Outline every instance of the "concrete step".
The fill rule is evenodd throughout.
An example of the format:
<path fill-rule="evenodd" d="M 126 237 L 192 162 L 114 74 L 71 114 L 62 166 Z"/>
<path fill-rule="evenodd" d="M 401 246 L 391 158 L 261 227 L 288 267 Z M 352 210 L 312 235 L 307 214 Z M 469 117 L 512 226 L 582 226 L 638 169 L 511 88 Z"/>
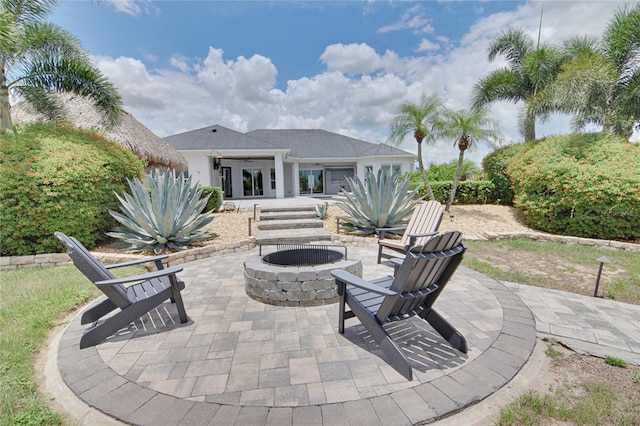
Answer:
<path fill-rule="evenodd" d="M 313 219 L 317 217 L 315 210 L 309 211 L 299 211 L 281 210 L 283 211 L 261 212 L 260 215 L 260 221 L 275 221 L 294 220 Z"/>
<path fill-rule="evenodd" d="M 317 217 L 313 219 L 280 220 L 267 220 L 258 222 L 257 226 L 259 230 L 276 230 L 293 229 L 316 228 L 323 228 L 324 222 Z"/>
<path fill-rule="evenodd" d="M 305 229 L 268 230 L 261 230 L 256 237 L 256 244 L 259 245 L 282 244 L 291 244 L 308 243 L 316 241 L 331 241 L 331 234 L 326 230 L 319 228 L 309 228 Z"/>
<path fill-rule="evenodd" d="M 307 206 L 280 206 L 264 207 L 260 207 L 260 213 L 271 212 L 284 212 L 315 211 L 315 205 L 309 205 Z"/>

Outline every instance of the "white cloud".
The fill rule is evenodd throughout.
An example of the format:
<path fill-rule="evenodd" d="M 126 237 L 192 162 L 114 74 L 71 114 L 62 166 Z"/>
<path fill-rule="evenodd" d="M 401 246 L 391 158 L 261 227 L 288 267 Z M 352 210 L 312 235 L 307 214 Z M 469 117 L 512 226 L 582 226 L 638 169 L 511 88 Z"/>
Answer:
<path fill-rule="evenodd" d="M 385 26 L 379 29 L 378 32 L 383 33 L 405 30 L 410 30 L 415 33 L 432 33 L 434 29 L 429 19 L 424 17 L 421 5 L 415 5 L 406 11 L 398 22 Z"/>
<path fill-rule="evenodd" d="M 158 13 L 159 9 L 155 6 L 151 0 L 106 0 L 112 7 L 119 11 L 127 14 L 132 16 L 136 16 L 144 13 L 145 14 Z"/>
<path fill-rule="evenodd" d="M 328 45 L 320 57 L 327 69 L 319 74 L 288 81 L 285 89 L 277 89 L 278 69 L 270 58 L 259 55 L 249 57 L 225 58 L 223 50 L 211 46 L 203 59 L 174 56 L 168 68 L 149 69 L 141 60 L 131 58 L 94 58 L 100 69 L 116 84 L 124 98 L 125 108 L 158 135 L 165 136 L 214 124 L 220 124 L 239 131 L 247 131 L 259 128 L 321 128 L 377 143 L 386 141 L 388 129 L 400 103 L 406 100 L 417 102 L 424 91 L 441 94 L 450 108 L 468 108 L 472 86 L 482 75 L 499 66 L 500 60 L 489 64 L 486 59 L 486 46 L 493 36 L 510 25 L 520 26 L 536 38 L 540 14 L 540 3 L 527 3 L 512 11 L 498 13 L 478 20 L 456 45 L 441 35 L 434 38 L 447 47 L 446 52 L 427 49 L 429 41 L 423 45 L 424 56 L 401 56 L 392 51 L 378 52 L 366 43 Z M 552 2 L 544 4 L 542 41 L 560 40 L 570 35 L 594 34 L 599 36 L 619 4 L 608 2 Z M 492 112 L 506 140 L 519 141 L 516 119 L 520 105 L 500 102 L 493 105 Z M 457 152 L 450 141 L 442 141 L 433 146 L 425 147 L 425 163 L 439 163 L 456 158 Z M 538 135 L 569 131 L 567 117 L 555 117 L 551 122 L 538 127 Z M 480 144 L 466 156 L 478 163 L 489 150 L 488 146 Z M 416 153 L 416 142 L 408 136 L 400 147 Z M 417 21 L 402 18 L 406 24 Z"/>
<path fill-rule="evenodd" d="M 349 44 L 345 45 L 340 43 L 327 46 L 320 57 L 321 62 L 325 64 L 330 71 L 336 70 L 346 72 L 352 74 L 367 74 L 378 70 L 382 64 L 382 58 L 377 54 L 373 48 L 364 43 L 356 44 Z"/>
<path fill-rule="evenodd" d="M 432 42 L 426 39 L 422 39 L 417 50 L 421 52 L 438 50 L 441 46 L 437 43 Z"/>

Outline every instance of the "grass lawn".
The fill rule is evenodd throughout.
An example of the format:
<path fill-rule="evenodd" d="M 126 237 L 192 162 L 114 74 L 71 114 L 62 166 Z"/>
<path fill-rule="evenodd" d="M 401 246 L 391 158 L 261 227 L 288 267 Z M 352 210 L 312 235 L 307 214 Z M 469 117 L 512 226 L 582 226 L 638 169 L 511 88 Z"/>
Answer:
<path fill-rule="evenodd" d="M 465 243 L 468 247 L 463 264 L 495 279 L 566 291 L 591 296 L 593 295 L 599 263 L 595 260 L 603 256 L 610 260 L 611 264 L 605 264 L 599 289 L 598 295 L 614 300 L 640 305 L 640 253 L 602 248 L 551 242 L 540 242 L 524 239 L 504 239 L 495 241 L 469 241 Z"/>
<path fill-rule="evenodd" d="M 0 271 L 0 374 L 0 425 L 58 425 L 64 423 L 64 419 L 48 407 L 45 400 L 38 392 L 33 367 L 37 353 L 43 348 L 46 335 L 59 318 L 98 295 L 100 291 L 73 266 L 50 268 L 28 268 L 9 271 Z M 126 275 L 137 271 L 132 268 L 125 268 L 129 270 L 119 272 Z"/>

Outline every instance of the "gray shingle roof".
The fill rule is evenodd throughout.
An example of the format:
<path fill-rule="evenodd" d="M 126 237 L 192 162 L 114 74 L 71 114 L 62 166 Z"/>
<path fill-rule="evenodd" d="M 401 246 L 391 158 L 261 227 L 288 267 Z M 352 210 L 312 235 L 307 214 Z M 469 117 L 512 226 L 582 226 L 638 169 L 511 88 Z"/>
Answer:
<path fill-rule="evenodd" d="M 266 129 L 250 131 L 246 134 L 290 149 L 289 157 L 302 158 L 339 158 L 348 157 L 352 158 L 377 155 L 392 156 L 414 156 L 410 153 L 384 144 L 375 144 L 338 134 L 319 129 Z"/>
<path fill-rule="evenodd" d="M 163 139 L 168 143 L 180 151 L 194 150 L 235 149 L 260 150 L 260 149 L 277 150 L 282 148 L 274 145 L 267 142 L 227 128 L 219 125 L 214 125 L 166 137 Z"/>
<path fill-rule="evenodd" d="M 290 150 L 289 157 L 300 158 L 353 158 L 371 156 L 415 156 L 411 153 L 383 144 L 375 144 L 319 129 L 268 129 L 254 130 L 245 134 L 231 130 L 222 126 L 215 125 L 167 137 L 165 141 L 181 151 L 192 150 L 236 149 L 259 150 L 279 150 L 286 149 Z"/>

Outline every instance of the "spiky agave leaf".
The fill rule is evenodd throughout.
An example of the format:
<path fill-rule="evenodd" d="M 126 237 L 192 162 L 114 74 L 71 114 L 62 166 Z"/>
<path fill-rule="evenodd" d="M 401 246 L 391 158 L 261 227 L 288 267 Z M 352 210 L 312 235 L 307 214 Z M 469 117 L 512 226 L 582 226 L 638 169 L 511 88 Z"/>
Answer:
<path fill-rule="evenodd" d="M 344 223 L 344 228 L 349 232 L 361 235 L 367 235 L 375 233 L 376 228 L 386 228 L 402 226 L 404 219 L 411 215 L 418 200 L 414 199 L 417 190 L 409 191 L 409 178 L 402 179 L 396 174 L 392 174 L 388 171 L 379 170 L 376 177 L 372 172 L 368 172 L 364 183 L 358 178 L 347 178 L 352 193 L 342 191 L 347 200 L 336 204 L 348 215 L 339 217 Z"/>
<path fill-rule="evenodd" d="M 209 216 L 211 212 L 201 213 L 210 196 L 200 199 L 202 191 L 191 186 L 191 178 L 186 178 L 181 174 L 176 176 L 171 172 L 161 172 L 154 169 L 149 178 L 149 190 L 139 180 L 127 181 L 132 194 L 124 193 L 122 197 L 117 194 L 122 213 L 108 211 L 121 225 L 106 234 L 125 243 L 127 251 L 152 251 L 159 253 L 168 248 L 175 251 L 184 250 L 194 241 L 210 238 L 209 234 L 201 230 L 215 219 Z"/>

